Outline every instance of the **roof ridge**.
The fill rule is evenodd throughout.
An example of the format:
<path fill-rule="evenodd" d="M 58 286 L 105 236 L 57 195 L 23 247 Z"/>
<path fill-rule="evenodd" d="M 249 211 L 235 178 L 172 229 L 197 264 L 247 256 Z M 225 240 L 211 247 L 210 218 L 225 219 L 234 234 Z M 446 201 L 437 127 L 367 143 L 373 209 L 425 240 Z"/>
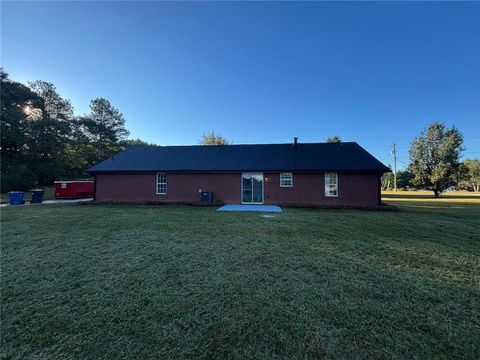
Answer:
<path fill-rule="evenodd" d="M 194 144 L 190 145 L 186 144 L 178 145 L 161 145 L 157 144 L 139 145 L 135 145 L 127 146 L 128 148 L 137 147 L 159 147 L 163 148 L 168 147 L 214 147 L 237 146 L 268 146 L 283 145 L 287 145 L 291 146 L 293 143 L 255 143 L 253 144 L 237 144 L 215 145 L 206 145 Z M 328 142 L 299 142 L 298 145 L 331 145 L 354 144 L 359 144 L 354 141 L 343 141 L 341 142 L 330 143 Z"/>

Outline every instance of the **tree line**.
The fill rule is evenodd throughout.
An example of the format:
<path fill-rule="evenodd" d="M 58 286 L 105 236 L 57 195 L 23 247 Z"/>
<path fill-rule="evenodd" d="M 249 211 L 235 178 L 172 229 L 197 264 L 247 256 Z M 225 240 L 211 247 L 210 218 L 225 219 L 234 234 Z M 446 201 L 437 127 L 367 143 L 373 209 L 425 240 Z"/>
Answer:
<path fill-rule="evenodd" d="M 41 186 L 50 185 L 54 180 L 70 178 L 78 179 L 89 177 L 85 170 L 96 163 L 107 158 L 131 144 L 146 144 L 140 140 L 128 140 L 129 131 L 125 128 L 125 119 L 122 113 L 105 98 L 96 98 L 91 100 L 89 114 L 75 117 L 73 108 L 69 100 L 62 98 L 53 84 L 45 81 L 28 82 L 28 86 L 10 79 L 4 69 L 0 69 L 1 107 L 0 111 L 1 133 L 1 191 L 20 190 L 27 190 L 36 185 Z"/>
<path fill-rule="evenodd" d="M 442 122 L 434 122 L 421 132 L 419 136 L 413 139 L 410 145 L 409 154 L 410 161 L 405 170 L 397 172 L 397 187 L 405 189 L 419 189 L 432 191 L 436 197 L 449 188 L 478 191 L 480 190 L 480 159 L 466 159 L 461 161 L 462 154 L 465 149 L 463 145 L 463 136 L 459 130 L 454 127 L 448 129 Z M 394 188 L 394 173 L 385 173 L 382 178 L 382 190 L 388 190 Z"/>
<path fill-rule="evenodd" d="M 403 189 L 419 189 L 432 191 L 436 197 L 449 188 L 454 188 L 458 190 L 472 190 L 476 192 L 480 192 L 480 159 L 466 159 L 461 161 L 462 154 L 465 149 L 463 145 L 463 136 L 459 130 L 454 128 L 448 129 L 442 122 L 434 122 L 421 132 L 419 136 L 413 139 L 410 145 L 409 154 L 410 161 L 405 170 L 396 172 L 396 187 Z M 390 190 L 394 188 L 395 177 L 393 172 L 383 174 L 381 184 L 383 190 Z M 326 142 L 333 143 L 342 141 L 339 136 L 328 137 Z"/>
<path fill-rule="evenodd" d="M 11 80 L 6 72 L 0 67 L 0 76 L 1 106 L 0 110 L 1 134 L 1 191 L 20 190 L 27 190 L 36 185 L 40 186 L 51 185 L 54 180 L 87 178 L 86 169 L 131 145 L 146 145 L 147 143 L 139 139 L 128 139 L 129 132 L 126 127 L 124 115 L 105 98 L 97 98 L 90 100 L 90 114 L 76 116 L 69 100 L 62 98 L 53 84 L 45 81 L 33 81 L 27 85 Z M 405 170 L 397 173 L 397 186 L 406 189 L 410 188 L 432 190 L 436 197 L 451 186 L 476 191 L 480 191 L 480 159 L 461 160 L 463 149 L 463 136 L 457 128 L 447 129 L 443 123 L 435 122 L 412 141 L 409 152 L 410 162 Z M 226 145 L 230 143 L 226 138 L 214 132 L 204 133 L 198 143 L 202 145 Z M 382 187 L 385 191 L 394 187 L 393 173 L 387 173 L 382 178 Z M 342 142 L 338 135 L 327 138 L 327 142 Z"/>

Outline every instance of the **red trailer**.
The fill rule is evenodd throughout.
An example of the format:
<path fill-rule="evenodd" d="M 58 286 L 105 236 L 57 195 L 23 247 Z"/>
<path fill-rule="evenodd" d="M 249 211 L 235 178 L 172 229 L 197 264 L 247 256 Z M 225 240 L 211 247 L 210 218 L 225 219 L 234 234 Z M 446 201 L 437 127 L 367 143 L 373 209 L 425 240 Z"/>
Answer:
<path fill-rule="evenodd" d="M 70 199 L 89 198 L 94 197 L 94 181 L 54 181 L 55 193 L 55 199 Z"/>

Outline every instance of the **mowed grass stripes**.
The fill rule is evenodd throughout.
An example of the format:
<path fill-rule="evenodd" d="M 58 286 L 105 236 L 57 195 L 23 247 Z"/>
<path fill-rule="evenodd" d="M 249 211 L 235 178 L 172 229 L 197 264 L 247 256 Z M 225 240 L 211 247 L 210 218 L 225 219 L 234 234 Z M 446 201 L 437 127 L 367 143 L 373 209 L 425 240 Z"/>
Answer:
<path fill-rule="evenodd" d="M 17 359 L 101 359 L 183 359 L 188 358 L 213 359 L 477 359 L 480 352 L 480 202 L 471 201 L 465 206 L 451 208 L 444 201 L 439 207 L 433 199 L 427 207 L 407 206 L 398 201 L 401 212 L 374 212 L 347 210 L 284 209 L 284 213 L 265 218 L 256 213 L 219 213 L 212 208 L 180 206 L 47 206 L 2 208 L 1 244 L 2 358 Z"/>

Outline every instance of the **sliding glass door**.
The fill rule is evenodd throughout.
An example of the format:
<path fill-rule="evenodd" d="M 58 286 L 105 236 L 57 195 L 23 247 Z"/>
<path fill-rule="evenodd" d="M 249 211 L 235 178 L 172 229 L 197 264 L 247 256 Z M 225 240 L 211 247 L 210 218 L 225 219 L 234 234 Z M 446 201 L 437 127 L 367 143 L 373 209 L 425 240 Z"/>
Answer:
<path fill-rule="evenodd" d="M 249 204 L 263 204 L 263 197 L 264 189 L 263 178 L 263 174 L 259 173 L 243 173 L 242 176 L 242 203 Z"/>

